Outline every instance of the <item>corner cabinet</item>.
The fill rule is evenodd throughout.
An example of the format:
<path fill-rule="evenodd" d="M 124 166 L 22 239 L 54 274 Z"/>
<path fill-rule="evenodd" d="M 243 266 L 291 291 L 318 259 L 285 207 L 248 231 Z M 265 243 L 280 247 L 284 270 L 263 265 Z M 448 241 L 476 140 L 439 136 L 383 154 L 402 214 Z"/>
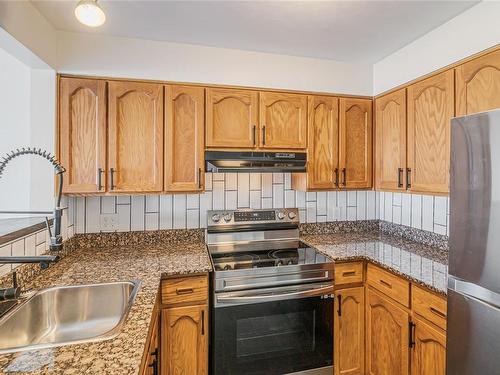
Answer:
<path fill-rule="evenodd" d="M 387 190 L 406 190 L 406 146 L 407 142 L 406 135 L 407 126 L 406 121 L 406 89 L 402 89 L 375 100 L 375 122 L 376 126 L 375 139 L 375 176 L 376 188 Z"/>
<path fill-rule="evenodd" d="M 106 81 L 86 79 L 61 78 L 59 82 L 59 159 L 67 171 L 65 175 L 63 193 L 97 193 L 105 191 L 106 187 L 106 135 L 107 131 L 106 112 Z"/>
<path fill-rule="evenodd" d="M 408 150 L 407 155 L 408 171 L 408 190 L 426 193 L 436 193 L 447 194 L 449 190 L 450 144 L 450 121 L 454 114 L 454 74 L 452 69 L 409 86 L 407 91 L 408 115 Z"/>
<path fill-rule="evenodd" d="M 115 192 L 162 192 L 163 186 L 163 86 L 158 84 L 109 81 L 108 104 L 109 127 L 108 142 L 109 190 Z"/>
<path fill-rule="evenodd" d="M 340 149 L 340 186 L 346 188 L 372 188 L 372 99 L 340 98 L 340 137 L 339 141 Z"/>
<path fill-rule="evenodd" d="M 468 62 L 461 65 L 455 69 L 456 83 L 456 104 L 457 116 L 461 116 L 494 109 L 500 108 L 500 49 Z"/>
<path fill-rule="evenodd" d="M 204 186 L 204 89 L 199 87 L 185 86 L 165 86 L 165 191 L 187 192 L 202 191 Z"/>

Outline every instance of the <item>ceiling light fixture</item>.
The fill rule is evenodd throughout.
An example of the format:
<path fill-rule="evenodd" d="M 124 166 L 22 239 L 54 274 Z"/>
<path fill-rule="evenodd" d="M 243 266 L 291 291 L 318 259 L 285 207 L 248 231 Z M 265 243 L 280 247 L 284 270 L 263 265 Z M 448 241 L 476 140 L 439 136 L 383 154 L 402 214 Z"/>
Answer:
<path fill-rule="evenodd" d="M 102 25 L 106 20 L 106 16 L 102 8 L 97 4 L 97 0 L 80 0 L 75 8 L 74 12 L 76 17 L 78 21 L 85 25 L 92 27 L 97 27 Z"/>

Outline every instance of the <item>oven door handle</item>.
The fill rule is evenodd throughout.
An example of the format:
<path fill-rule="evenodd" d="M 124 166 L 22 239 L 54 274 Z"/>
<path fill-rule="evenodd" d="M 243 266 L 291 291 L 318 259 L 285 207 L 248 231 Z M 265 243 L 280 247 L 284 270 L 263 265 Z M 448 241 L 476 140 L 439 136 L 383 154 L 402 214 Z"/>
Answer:
<path fill-rule="evenodd" d="M 291 299 L 295 299 L 327 295 L 333 295 L 334 289 L 333 284 L 322 284 L 316 287 L 307 286 L 291 288 L 290 287 L 280 288 L 277 290 L 268 290 L 270 293 L 262 293 L 262 290 L 258 293 L 247 292 L 243 293 L 223 293 L 216 295 L 216 305 L 222 305 L 227 304 L 236 305 L 256 303 L 269 302 Z"/>

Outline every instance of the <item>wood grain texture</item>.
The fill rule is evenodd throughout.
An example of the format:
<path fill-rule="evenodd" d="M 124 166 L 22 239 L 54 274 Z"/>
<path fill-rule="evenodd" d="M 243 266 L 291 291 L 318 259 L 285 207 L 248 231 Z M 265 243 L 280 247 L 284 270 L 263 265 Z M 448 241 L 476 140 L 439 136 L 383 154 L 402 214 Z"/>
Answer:
<path fill-rule="evenodd" d="M 440 328 L 446 330 L 447 316 L 447 300 L 444 298 L 415 285 L 412 285 L 411 293 L 412 309 L 415 313 L 426 319 Z"/>
<path fill-rule="evenodd" d="M 190 86 L 165 86 L 165 192 L 198 192 L 204 190 L 204 108 L 205 102 L 204 89 Z"/>
<path fill-rule="evenodd" d="M 115 168 L 114 179 L 114 192 L 161 192 L 163 188 L 163 142 L 164 138 L 163 111 L 163 85 L 126 82 L 110 82 L 108 95 L 109 111 L 109 127 L 108 160 L 109 168 Z"/>
<path fill-rule="evenodd" d="M 456 104 L 457 116 L 467 115 L 490 110 L 500 108 L 500 50 L 488 54 L 459 66 L 455 69 L 456 81 Z"/>
<path fill-rule="evenodd" d="M 367 269 L 367 284 L 378 290 L 407 308 L 410 306 L 410 283 L 406 280 L 398 276 L 391 273 L 371 264 L 368 264 Z"/>
<path fill-rule="evenodd" d="M 258 92 L 242 90 L 207 88 L 206 93 L 206 144 L 207 148 L 254 148 L 258 145 L 258 137 L 259 133 L 257 128 L 258 114 Z M 255 140 L 254 137 L 254 126 L 255 128 Z"/>
<path fill-rule="evenodd" d="M 340 139 L 339 143 L 340 153 L 340 158 L 339 165 L 341 170 L 345 168 L 345 188 L 372 188 L 372 101 L 363 99 L 350 99 L 340 98 Z"/>
<path fill-rule="evenodd" d="M 335 265 L 334 274 L 335 286 L 346 284 L 362 283 L 364 279 L 364 262 L 360 261 L 361 262 L 356 262 L 336 263 Z"/>
<path fill-rule="evenodd" d="M 364 287 L 351 288 L 343 289 L 336 292 L 337 298 L 334 319 L 334 338 L 335 336 L 334 350 L 335 356 L 334 361 L 335 375 L 364 375 L 365 345 L 365 314 Z M 339 296 L 341 302 L 339 307 Z M 338 313 L 340 307 L 341 314 Z"/>
<path fill-rule="evenodd" d="M 204 375 L 208 373 L 208 314 L 209 310 L 208 305 L 199 305 L 197 306 L 192 306 L 163 309 L 161 317 L 162 321 L 162 350 L 161 355 L 163 359 L 161 370 L 161 375 Z"/>
<path fill-rule="evenodd" d="M 307 146 L 307 96 L 303 95 L 271 92 L 259 92 L 260 102 L 259 101 L 260 114 L 259 118 L 260 126 L 260 147 L 267 149 L 305 149 Z"/>
<path fill-rule="evenodd" d="M 446 375 L 446 337 L 445 332 L 434 328 L 419 318 L 414 318 L 413 321 L 415 325 L 415 344 L 411 354 L 411 375 Z"/>
<path fill-rule="evenodd" d="M 367 373 L 371 375 L 405 375 L 409 373 L 409 350 L 408 345 L 409 331 L 408 327 L 409 323 L 409 315 L 407 311 L 399 307 L 381 294 L 368 287 L 367 292 L 366 317 L 366 328 L 367 332 L 366 347 Z"/>
<path fill-rule="evenodd" d="M 408 111 L 408 143 L 407 164 L 411 171 L 411 191 L 427 193 L 449 193 L 450 140 L 450 121 L 454 114 L 454 72 L 450 70 L 408 87 L 407 95 Z"/>
<path fill-rule="evenodd" d="M 375 139 L 375 185 L 378 190 L 405 190 L 404 177 L 403 171 L 406 171 L 406 89 L 402 89 L 380 98 L 375 101 L 376 132 Z M 397 185 L 400 181 L 403 185 Z"/>
<path fill-rule="evenodd" d="M 202 303 L 206 303 L 208 299 L 208 283 L 207 276 L 188 276 L 186 277 L 181 277 L 162 280 L 161 285 L 162 304 L 167 305 Z"/>
<path fill-rule="evenodd" d="M 105 172 L 101 177 L 102 188 L 100 190 L 98 183 L 99 174 L 98 169 L 106 170 L 106 82 L 98 80 L 67 78 L 61 78 L 59 92 L 59 159 L 67 171 L 65 175 L 63 189 L 63 193 L 96 193 L 105 191 Z"/>

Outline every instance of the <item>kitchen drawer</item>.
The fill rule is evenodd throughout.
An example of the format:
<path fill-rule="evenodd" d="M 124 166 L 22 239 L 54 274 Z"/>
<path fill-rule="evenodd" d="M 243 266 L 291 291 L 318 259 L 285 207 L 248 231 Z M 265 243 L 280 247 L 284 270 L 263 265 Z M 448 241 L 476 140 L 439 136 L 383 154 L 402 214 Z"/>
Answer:
<path fill-rule="evenodd" d="M 404 279 L 380 268 L 371 264 L 368 264 L 367 273 L 367 283 L 374 288 L 403 305 L 409 308 L 410 296 L 409 292 L 410 290 L 410 283 Z"/>
<path fill-rule="evenodd" d="M 162 304 L 166 304 L 170 305 L 175 304 L 180 304 L 198 302 L 206 302 L 208 298 L 208 280 L 206 275 L 201 276 L 192 276 L 173 278 L 163 279 L 161 286 Z"/>
<path fill-rule="evenodd" d="M 412 295 L 411 299 L 412 305 L 412 310 L 417 314 L 435 324 L 446 331 L 447 311 L 447 303 L 446 299 L 417 286 L 412 284 Z"/>
<path fill-rule="evenodd" d="M 363 283 L 364 263 L 361 261 L 358 262 L 336 263 L 334 268 L 335 282 L 336 286 L 344 284 Z"/>

